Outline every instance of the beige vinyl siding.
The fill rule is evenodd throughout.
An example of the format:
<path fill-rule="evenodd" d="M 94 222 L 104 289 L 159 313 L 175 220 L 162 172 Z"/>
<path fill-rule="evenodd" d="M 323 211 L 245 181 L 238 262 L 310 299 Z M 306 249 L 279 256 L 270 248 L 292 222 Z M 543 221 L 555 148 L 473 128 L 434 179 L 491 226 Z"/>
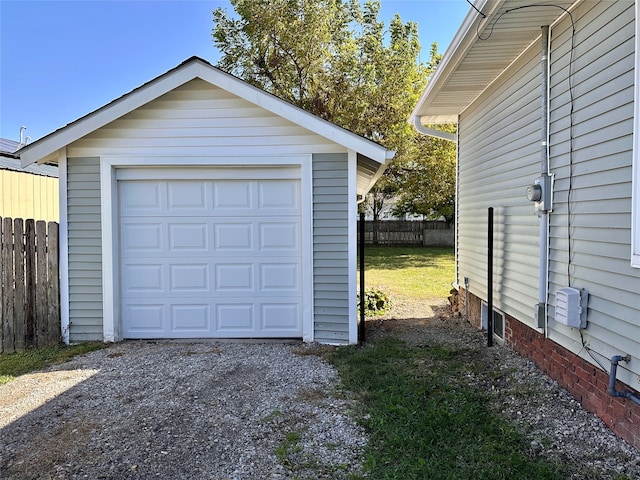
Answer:
<path fill-rule="evenodd" d="M 349 343 L 349 320 L 348 243 L 348 161 L 347 154 L 313 155 L 313 251 L 314 307 L 314 337 L 316 341 L 327 343 Z"/>
<path fill-rule="evenodd" d="M 630 1 L 613 2 L 585 2 L 573 13 L 576 20 L 575 50 L 573 56 L 573 118 L 570 114 L 570 98 L 567 79 L 571 35 L 569 22 L 565 21 L 554 29 L 552 39 L 551 66 L 551 111 L 550 134 L 551 167 L 556 176 L 554 212 L 551 217 L 550 259 L 549 334 L 552 339 L 592 362 L 582 347 L 579 332 L 554 322 L 555 293 L 562 287 L 586 288 L 589 292 L 588 325 L 583 334 L 586 342 L 599 362 L 608 368 L 608 359 L 614 354 L 630 354 L 635 358 L 618 371 L 618 378 L 635 387 L 640 370 L 640 270 L 630 267 L 632 154 L 634 80 L 635 4 Z M 567 215 L 568 201 L 571 205 L 570 230 Z M 569 179 L 570 161 L 574 165 Z"/>
<path fill-rule="evenodd" d="M 149 156 L 159 155 L 181 157 L 190 156 L 259 155 L 343 152 L 344 148 L 282 118 L 235 96 L 200 79 L 194 79 L 71 144 L 68 149 L 68 156 L 83 157 L 102 155 Z"/>
<path fill-rule="evenodd" d="M 525 190 L 540 174 L 540 71 L 537 51 L 531 49 L 468 109 L 459 118 L 459 170 L 457 228 L 458 283 L 462 284 L 465 277 L 469 279 L 469 291 L 486 301 L 487 297 L 487 207 L 494 207 L 494 307 L 528 324 L 533 325 L 534 306 L 538 301 L 539 222 L 534 213 L 533 204 L 526 199 Z"/>
<path fill-rule="evenodd" d="M 99 162 L 99 158 L 67 158 L 67 200 L 69 300 L 70 341 L 102 340 L 103 334 L 102 317 L 103 313 L 102 296 L 102 257 Z"/>
<path fill-rule="evenodd" d="M 0 217 L 31 219 L 59 222 L 59 201 L 58 182 L 57 178 L 9 170 L 0 169 Z"/>

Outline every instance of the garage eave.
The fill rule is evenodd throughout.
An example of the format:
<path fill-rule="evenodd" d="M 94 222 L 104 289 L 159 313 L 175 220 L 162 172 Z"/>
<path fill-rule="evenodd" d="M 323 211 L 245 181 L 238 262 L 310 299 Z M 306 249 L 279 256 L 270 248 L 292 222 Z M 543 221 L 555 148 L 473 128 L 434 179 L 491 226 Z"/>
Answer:
<path fill-rule="evenodd" d="M 20 156 L 23 167 L 50 158 L 60 149 L 193 79 L 199 78 L 228 91 L 247 101 L 265 109 L 344 147 L 362 154 L 382 165 L 386 163 L 389 153 L 383 146 L 333 124 L 220 70 L 199 57 L 193 57 L 178 66 L 104 106 L 57 130 L 25 146 L 16 153 Z"/>

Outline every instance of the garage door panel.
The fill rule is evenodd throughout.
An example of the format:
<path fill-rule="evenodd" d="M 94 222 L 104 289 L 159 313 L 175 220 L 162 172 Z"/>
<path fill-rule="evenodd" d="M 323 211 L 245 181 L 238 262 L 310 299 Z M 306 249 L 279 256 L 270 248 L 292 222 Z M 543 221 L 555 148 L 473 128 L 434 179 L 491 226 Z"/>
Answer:
<path fill-rule="evenodd" d="M 216 292 L 250 291 L 254 291 L 254 263 L 248 264 L 225 263 L 225 264 L 216 264 L 215 287 Z"/>
<path fill-rule="evenodd" d="M 181 305 L 170 305 L 171 330 L 175 332 L 194 334 L 205 334 L 211 331 L 211 305 L 207 304 L 195 304 Z"/>
<path fill-rule="evenodd" d="M 266 291 L 270 293 L 277 292 L 299 292 L 300 282 L 300 272 L 299 263 L 281 263 L 277 264 L 260 264 L 260 291 Z"/>
<path fill-rule="evenodd" d="M 154 182 L 120 182 L 119 186 L 120 192 L 120 208 L 122 214 L 136 214 L 140 215 L 145 214 L 159 214 L 162 209 L 162 183 Z"/>
<path fill-rule="evenodd" d="M 252 303 L 242 303 L 241 299 L 235 299 L 235 302 L 228 298 L 227 303 L 216 303 L 216 327 L 219 332 L 228 335 L 236 335 L 241 332 L 256 332 L 255 305 Z"/>
<path fill-rule="evenodd" d="M 124 336 L 129 338 L 266 337 L 302 337 L 302 271 L 300 195 L 300 180 L 286 178 L 274 180 L 155 180 L 118 180 L 120 210 L 121 308 Z"/>
<path fill-rule="evenodd" d="M 216 251 L 231 251 L 244 250 L 251 251 L 254 247 L 254 224 L 246 222 L 220 222 L 215 224 L 214 231 L 214 247 Z"/>
<path fill-rule="evenodd" d="M 268 222 L 270 223 L 261 222 L 259 225 L 260 236 L 259 237 L 259 247 L 261 251 L 271 251 L 275 250 L 282 251 L 298 252 L 300 244 L 299 233 L 299 224 L 296 222 Z"/>
<path fill-rule="evenodd" d="M 167 183 L 167 211 L 170 213 L 185 213 L 185 209 L 191 215 L 195 215 L 206 212 L 209 209 L 211 192 L 208 182 L 202 181 L 182 181 L 178 182 L 171 182 Z"/>
<path fill-rule="evenodd" d="M 158 253 L 162 251 L 162 224 L 158 222 L 150 222 L 142 224 L 136 223 L 129 220 L 122 223 L 121 230 L 121 250 L 124 255 L 133 253 L 137 255 L 140 252 L 150 253 L 153 252 Z"/>
<path fill-rule="evenodd" d="M 160 293 L 164 293 L 163 280 L 163 264 L 135 264 L 127 263 L 123 269 L 123 291 L 124 295 L 135 293 L 147 292 L 148 293 L 153 292 Z"/>
<path fill-rule="evenodd" d="M 274 210 L 281 214 L 295 214 L 299 212 L 300 208 L 300 200 L 299 183 L 286 180 L 282 181 L 270 181 L 258 182 L 258 208 L 261 212 L 265 212 L 269 210 Z"/>
<path fill-rule="evenodd" d="M 124 312 L 124 329 L 130 333 L 158 336 L 162 336 L 162 333 L 166 330 L 164 322 L 164 314 L 165 306 L 159 303 L 141 304 L 131 304 L 125 303 L 123 307 Z"/>
<path fill-rule="evenodd" d="M 248 213 L 254 211 L 254 182 L 246 181 L 231 180 L 225 181 L 214 182 L 213 187 L 213 199 L 214 197 L 213 207 L 215 211 L 221 214 L 229 213 L 234 214 L 243 212 Z"/>
<path fill-rule="evenodd" d="M 200 222 L 198 223 L 182 223 L 172 222 L 168 224 L 168 246 L 170 252 L 190 251 L 205 252 L 209 251 L 209 244 L 208 240 L 210 236 L 207 223 Z"/>
<path fill-rule="evenodd" d="M 206 293 L 210 292 L 210 268 L 209 264 L 180 264 L 176 265 L 169 265 L 170 277 L 169 287 L 170 292 L 193 293 Z"/>
<path fill-rule="evenodd" d="M 279 333 L 289 331 L 296 327 L 300 314 L 298 304 L 286 303 L 266 303 L 261 305 L 261 319 L 262 323 L 261 328 L 264 332 Z"/>

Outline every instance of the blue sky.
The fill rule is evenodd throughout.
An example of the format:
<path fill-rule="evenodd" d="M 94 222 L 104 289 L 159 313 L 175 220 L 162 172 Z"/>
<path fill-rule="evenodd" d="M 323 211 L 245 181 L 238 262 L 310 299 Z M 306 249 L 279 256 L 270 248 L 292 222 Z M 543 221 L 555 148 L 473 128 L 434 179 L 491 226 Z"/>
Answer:
<path fill-rule="evenodd" d="M 0 137 L 18 140 L 20 126 L 27 126 L 26 134 L 35 140 L 73 121 L 174 67 L 191 56 L 199 56 L 215 64 L 219 56 L 211 39 L 212 11 L 219 6 L 233 12 L 228 0 L 144 0 L 140 1 L 118 0 L 101 1 L 93 0 L 58 1 L 54 0 L 0 0 Z M 470 7 L 465 0 L 383 0 L 379 18 L 386 24 L 397 11 L 405 22 L 410 20 L 418 22 L 424 60 L 427 60 L 431 43 L 437 42 L 443 54 Z"/>

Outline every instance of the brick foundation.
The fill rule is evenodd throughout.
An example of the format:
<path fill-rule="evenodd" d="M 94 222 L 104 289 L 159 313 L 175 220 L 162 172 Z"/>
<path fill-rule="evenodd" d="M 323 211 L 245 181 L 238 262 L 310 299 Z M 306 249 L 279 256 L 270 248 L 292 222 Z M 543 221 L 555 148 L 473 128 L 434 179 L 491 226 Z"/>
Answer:
<path fill-rule="evenodd" d="M 505 343 L 513 348 L 518 353 L 532 360 L 544 372 L 566 390 L 589 411 L 599 416 L 611 430 L 640 451 L 640 406 L 627 399 L 610 396 L 607 392 L 609 376 L 605 372 L 529 327 L 505 314 Z M 467 313 L 470 323 L 479 329 L 481 325 L 481 300 L 468 293 L 468 305 L 465 305 L 465 290 L 460 288 L 459 296 L 460 312 L 463 314 Z M 617 390 L 632 390 L 629 386 L 617 382 Z"/>

